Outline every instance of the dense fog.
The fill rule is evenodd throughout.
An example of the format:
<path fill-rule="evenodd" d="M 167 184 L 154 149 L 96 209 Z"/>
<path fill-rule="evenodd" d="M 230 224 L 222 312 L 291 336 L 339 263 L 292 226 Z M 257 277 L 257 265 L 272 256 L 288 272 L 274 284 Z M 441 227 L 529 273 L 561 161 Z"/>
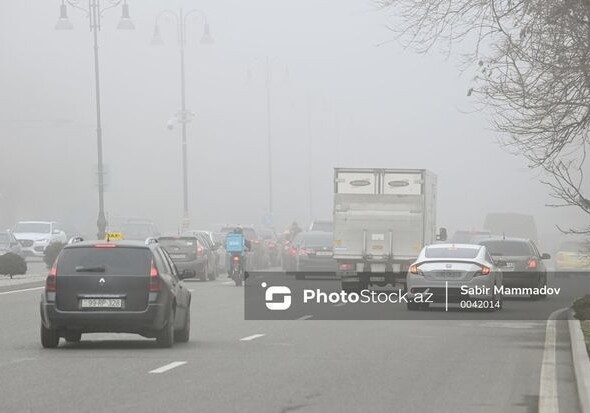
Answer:
<path fill-rule="evenodd" d="M 197 228 L 227 222 L 260 223 L 268 207 L 266 59 L 270 58 L 270 77 L 274 223 L 278 230 L 295 219 L 305 226 L 313 218 L 331 218 L 333 166 L 359 167 L 426 168 L 438 174 L 438 225 L 453 229 L 481 228 L 486 212 L 517 212 L 535 215 L 541 238 L 561 237 L 554 225 L 579 226 L 582 219 L 574 209 L 549 209 L 548 188 L 539 182 L 542 176 L 527 167 L 525 160 L 501 148 L 484 112 L 474 111 L 476 105 L 467 95 L 473 73 L 460 70 L 458 57 L 434 53 L 420 55 L 399 45 L 387 26 L 393 19 L 366 0 L 224 0 L 182 1 L 129 0 L 135 31 L 116 31 L 120 8 L 105 12 L 100 39 L 100 51 L 106 179 L 106 210 L 109 216 L 131 216 L 151 219 L 164 231 L 177 231 L 182 215 L 182 191 L 180 127 L 169 130 L 166 124 L 180 108 L 179 57 L 174 20 L 163 21 L 160 28 L 164 46 L 151 46 L 155 15 L 163 8 L 197 7 L 207 13 L 214 45 L 198 44 L 203 31 L 202 21 L 189 19 L 186 55 L 188 108 L 197 115 L 188 126 L 188 158 L 191 226 Z M 8 227 L 20 219 L 58 219 L 93 235 L 97 216 L 95 104 L 94 74 L 91 37 L 84 13 L 68 8 L 74 31 L 54 31 L 60 1 L 25 0 L 0 3 L 0 226 Z M 312 205 L 309 198 L 310 172 Z"/>

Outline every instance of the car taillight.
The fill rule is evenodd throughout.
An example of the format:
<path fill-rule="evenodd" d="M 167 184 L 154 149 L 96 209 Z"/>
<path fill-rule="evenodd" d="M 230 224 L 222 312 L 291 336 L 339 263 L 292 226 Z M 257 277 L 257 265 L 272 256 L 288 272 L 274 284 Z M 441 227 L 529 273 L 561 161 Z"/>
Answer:
<path fill-rule="evenodd" d="M 354 265 L 351 263 L 340 263 L 339 266 L 339 270 L 344 271 L 351 271 L 354 269 Z"/>
<path fill-rule="evenodd" d="M 297 249 L 293 248 L 290 248 L 289 250 L 289 254 L 293 256 L 297 255 Z"/>
<path fill-rule="evenodd" d="M 258 240 L 252 240 L 252 243 L 255 244 L 255 245 L 260 243 L 260 241 Z"/>
<path fill-rule="evenodd" d="M 491 273 L 491 269 L 489 267 L 483 266 L 480 272 L 482 276 L 483 275 L 489 275 Z"/>
<path fill-rule="evenodd" d="M 537 267 L 537 261 L 535 259 L 531 259 L 528 261 L 527 268 L 530 269 L 536 269 Z"/>
<path fill-rule="evenodd" d="M 298 253 L 300 255 L 304 256 L 309 254 L 313 254 L 315 251 L 313 249 L 309 249 L 310 248 L 306 249 L 300 249 Z"/>
<path fill-rule="evenodd" d="M 51 268 L 47 278 L 45 288 L 46 292 L 56 292 L 57 282 L 56 278 L 57 276 L 57 264 L 56 262 Z"/>
<path fill-rule="evenodd" d="M 155 266 L 153 262 L 150 271 L 149 292 L 159 292 L 161 288 L 161 283 L 158 269 Z"/>
<path fill-rule="evenodd" d="M 409 272 L 413 274 L 421 274 L 421 272 L 418 268 L 418 265 L 414 264 L 412 264 L 409 268 Z"/>
<path fill-rule="evenodd" d="M 240 260 L 240 257 L 238 255 L 234 255 L 232 258 L 232 261 L 236 262 Z"/>
<path fill-rule="evenodd" d="M 274 243 L 270 243 L 268 244 L 269 248 L 275 248 L 276 246 L 276 244 Z"/>

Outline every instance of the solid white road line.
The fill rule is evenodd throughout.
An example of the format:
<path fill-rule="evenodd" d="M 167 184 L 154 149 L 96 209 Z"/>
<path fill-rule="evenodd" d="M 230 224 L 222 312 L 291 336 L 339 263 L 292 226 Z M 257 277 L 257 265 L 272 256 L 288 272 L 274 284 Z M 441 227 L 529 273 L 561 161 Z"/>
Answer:
<path fill-rule="evenodd" d="M 313 318 L 313 316 L 311 315 L 305 315 L 296 319 L 297 320 L 307 320 Z"/>
<path fill-rule="evenodd" d="M 151 374 L 160 374 L 168 371 L 183 365 L 187 364 L 187 362 L 185 361 L 176 361 L 163 366 L 148 372 Z"/>
<path fill-rule="evenodd" d="M 45 287 L 33 287 L 35 288 L 20 289 L 3 292 L 0 292 L 0 295 L 5 295 L 17 293 L 22 292 L 33 291 L 42 289 Z"/>
<path fill-rule="evenodd" d="M 255 335 L 248 336 L 240 339 L 240 341 L 251 341 L 258 338 L 265 336 L 267 334 L 253 334 Z"/>
<path fill-rule="evenodd" d="M 568 308 L 564 308 L 551 313 L 547 321 L 543 358 L 540 378 L 539 401 L 539 413 L 559 413 L 559 407 L 557 389 L 556 366 L 556 318 Z"/>

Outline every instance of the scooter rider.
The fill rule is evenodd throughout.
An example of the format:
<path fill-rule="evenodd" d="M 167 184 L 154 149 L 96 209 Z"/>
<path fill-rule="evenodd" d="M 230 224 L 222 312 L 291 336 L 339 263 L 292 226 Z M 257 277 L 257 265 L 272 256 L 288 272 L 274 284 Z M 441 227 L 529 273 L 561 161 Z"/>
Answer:
<path fill-rule="evenodd" d="M 246 260 L 247 254 L 245 253 L 251 251 L 251 241 L 247 240 L 243 233 L 243 228 L 238 226 L 229 234 L 234 234 L 241 235 L 244 244 L 242 251 L 238 254 L 242 257 L 242 267 L 246 269 Z M 230 253 L 232 254 L 228 254 L 228 261 L 231 259 L 230 255 L 239 255 L 235 252 Z M 231 262 L 228 262 L 227 266 L 228 269 L 231 268 Z M 228 278 L 232 277 L 231 276 L 228 270 Z"/>

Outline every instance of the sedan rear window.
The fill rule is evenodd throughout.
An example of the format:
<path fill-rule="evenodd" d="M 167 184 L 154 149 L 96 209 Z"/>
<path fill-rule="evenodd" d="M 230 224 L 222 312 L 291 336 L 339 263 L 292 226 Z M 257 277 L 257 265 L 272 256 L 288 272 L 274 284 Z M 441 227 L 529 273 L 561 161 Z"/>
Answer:
<path fill-rule="evenodd" d="M 146 248 L 130 248 L 122 247 L 106 248 L 84 247 L 79 247 L 75 248 L 67 248 L 62 251 L 58 263 L 58 271 L 60 275 L 102 274 L 107 275 L 138 275 L 149 274 L 152 261 L 152 255 L 150 250 Z"/>
<path fill-rule="evenodd" d="M 446 247 L 430 247 L 426 249 L 425 254 L 426 258 L 440 258 L 463 259 L 471 259 L 476 258 L 479 252 L 479 248 L 468 248 Z"/>
<path fill-rule="evenodd" d="M 196 246 L 198 242 L 196 238 L 192 237 L 181 237 L 177 238 L 173 237 L 161 237 L 158 241 L 161 246 L 165 248 L 168 246 L 172 246 L 187 247 Z"/>
<path fill-rule="evenodd" d="M 502 256 L 529 256 L 533 254 L 533 252 L 528 242 L 523 241 L 498 240 L 500 241 L 488 241 L 480 242 L 480 245 L 486 246 L 491 255 Z"/>

